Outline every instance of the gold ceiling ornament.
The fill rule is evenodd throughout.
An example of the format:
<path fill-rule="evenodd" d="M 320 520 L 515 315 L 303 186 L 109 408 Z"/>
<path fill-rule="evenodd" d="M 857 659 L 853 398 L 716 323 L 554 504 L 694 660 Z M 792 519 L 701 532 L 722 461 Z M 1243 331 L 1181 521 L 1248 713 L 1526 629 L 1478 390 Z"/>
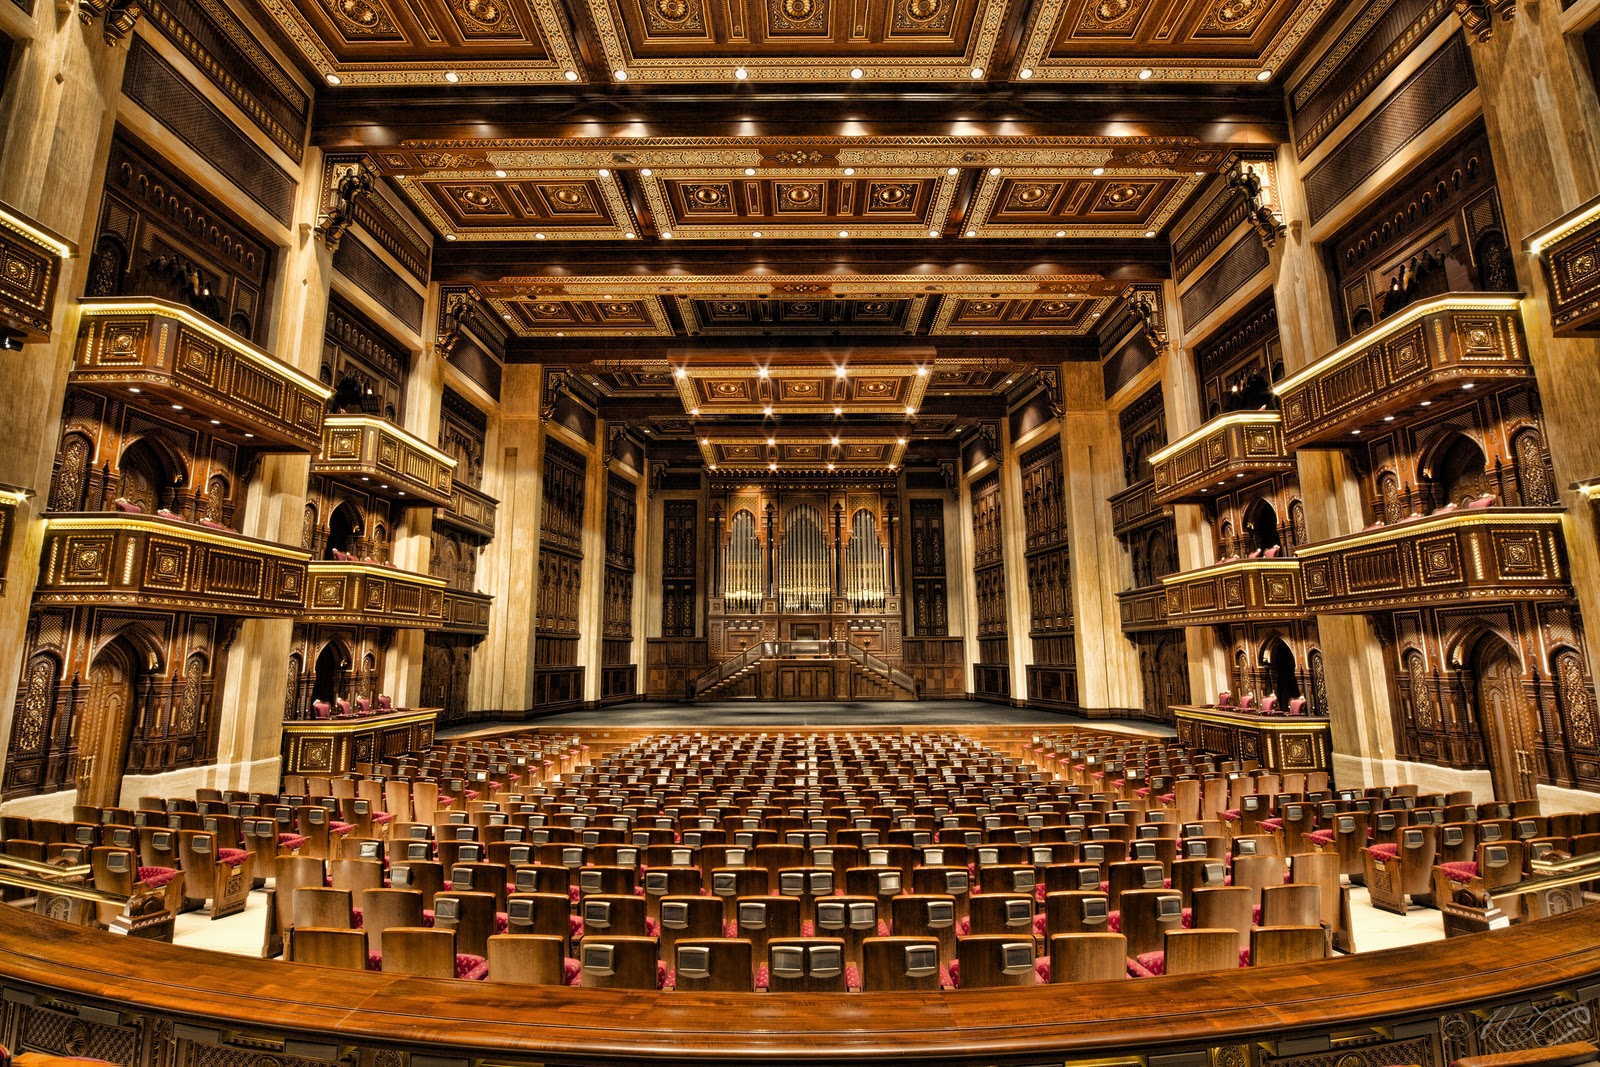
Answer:
<path fill-rule="evenodd" d="M 680 295 L 674 298 L 680 318 L 691 336 L 708 333 L 744 333 L 748 334 L 822 332 L 845 329 L 854 334 L 913 334 L 922 320 L 928 296 L 919 294 L 906 298 L 906 310 L 901 318 L 890 318 L 891 301 L 854 300 L 857 317 L 837 320 L 823 316 L 823 301 L 839 301 L 838 294 L 826 295 L 810 301 L 790 299 L 805 294 L 791 293 L 775 293 L 770 297 L 755 298 L 784 304 L 786 309 L 798 315 L 816 313 L 815 321 L 780 322 L 751 319 L 748 323 L 705 321 L 700 315 L 696 305 L 697 297 Z M 732 320 L 746 312 L 746 301 L 719 301 L 715 309 Z M 880 310 L 868 310 L 875 304 Z"/>
<path fill-rule="evenodd" d="M 1000 192 L 1010 178 L 1004 173 L 983 173 L 966 226 L 978 237 L 1056 237 L 1061 230 L 1073 238 L 1129 239 L 1145 237 L 1151 231 L 1162 231 L 1206 178 L 1201 173 L 1173 171 L 1169 168 L 1154 168 L 1148 171 L 1119 169 L 1102 176 L 1115 183 L 1099 196 L 1095 210 L 1106 211 L 1128 210 L 1128 206 L 1142 207 L 1148 198 L 1158 194 L 1151 180 L 1171 183 L 1171 187 L 1154 208 L 1124 223 L 1093 222 L 1052 215 L 1028 222 L 996 222 Z M 1028 179 L 1049 178 L 1080 182 L 1100 176 L 1079 168 L 1027 172 Z"/>
<path fill-rule="evenodd" d="M 1041 294 L 1036 290 L 1009 292 L 991 290 L 982 292 L 987 299 L 967 301 L 958 298 L 959 293 L 941 301 L 929 332 L 930 336 L 984 335 L 991 336 L 1087 336 L 1115 301 L 1116 292 L 1089 292 L 1061 294 L 1065 299 L 1039 300 Z M 1065 319 L 1074 310 L 1082 310 L 1075 320 Z M 1107 286 L 1101 285 L 1094 288 L 1104 290 Z"/>
<path fill-rule="evenodd" d="M 405 194 L 413 209 L 448 239 L 463 241 L 487 241 L 536 240 L 541 233 L 550 238 L 565 240 L 624 240 L 626 233 L 640 232 L 626 195 L 614 174 L 601 177 L 592 169 L 555 169 L 539 173 L 534 180 L 555 190 L 553 208 L 558 213 L 541 227 L 539 220 L 509 220 L 506 225 L 485 224 L 462 227 L 447 217 L 425 186 L 447 181 L 494 194 L 467 202 L 474 208 L 488 209 L 494 199 L 503 199 L 497 191 L 511 179 L 501 179 L 493 172 L 462 170 L 423 174 L 397 174 L 389 179 Z M 564 204 L 559 198 L 559 190 L 575 188 L 572 182 L 593 183 L 600 191 L 608 225 L 573 226 L 561 223 L 559 213 Z M 585 191 L 579 194 L 580 202 L 589 195 Z M 470 216 L 486 222 L 482 215 Z"/>
<path fill-rule="evenodd" d="M 624 302 L 602 300 L 598 295 L 586 298 L 526 301 L 528 297 L 540 295 L 518 286 L 479 285 L 474 290 L 508 331 L 522 338 L 589 337 L 671 337 L 673 330 L 661 301 L 653 296 L 632 297 Z"/>
<path fill-rule="evenodd" d="M 817 429 L 763 432 L 698 427 L 696 431 L 699 450 L 705 466 L 726 474 L 769 470 L 774 462 L 781 471 L 853 471 L 895 469 L 902 464 L 913 430 L 909 425 L 897 428 L 874 427 L 865 431 Z"/>
<path fill-rule="evenodd" d="M 1492 38 L 1494 20 L 1498 17 L 1500 21 L 1509 22 L 1514 19 L 1516 12 L 1516 0 L 1454 0 L 1454 10 L 1466 30 L 1478 41 L 1483 42 Z"/>
<path fill-rule="evenodd" d="M 929 385 L 934 359 L 931 350 L 923 360 L 912 363 L 905 352 L 895 353 L 894 362 L 885 363 L 860 360 L 849 365 L 844 375 L 834 363 L 766 363 L 699 360 L 674 370 L 677 391 L 686 413 L 693 418 L 740 416 L 830 415 L 840 411 L 851 416 L 868 415 L 914 416 L 920 408 Z"/>

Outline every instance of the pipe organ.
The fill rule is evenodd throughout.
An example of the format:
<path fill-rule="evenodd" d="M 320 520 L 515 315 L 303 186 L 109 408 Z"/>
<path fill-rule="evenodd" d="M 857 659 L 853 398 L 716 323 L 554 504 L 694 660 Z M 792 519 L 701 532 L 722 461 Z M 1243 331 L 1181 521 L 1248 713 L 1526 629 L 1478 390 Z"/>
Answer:
<path fill-rule="evenodd" d="M 901 656 L 902 625 L 894 540 L 900 527 L 897 489 L 891 484 L 801 488 L 772 485 L 713 485 L 708 510 L 713 575 L 708 598 L 707 638 L 713 665 L 732 659 L 763 643 L 782 643 L 784 652 L 806 652 L 808 642 L 821 642 L 817 656 L 858 654 L 837 644 L 843 642 L 897 667 Z"/>

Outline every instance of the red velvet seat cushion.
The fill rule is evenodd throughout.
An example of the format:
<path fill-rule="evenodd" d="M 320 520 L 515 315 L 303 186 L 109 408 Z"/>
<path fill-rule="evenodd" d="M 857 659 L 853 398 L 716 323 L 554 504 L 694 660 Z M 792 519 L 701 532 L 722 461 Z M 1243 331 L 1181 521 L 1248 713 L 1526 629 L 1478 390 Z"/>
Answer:
<path fill-rule="evenodd" d="M 445 796 L 440 796 L 437 801 L 437 807 L 442 808 L 449 808 L 453 806 L 455 801 L 455 797 Z"/>
<path fill-rule="evenodd" d="M 137 869 L 137 881 L 147 886 L 154 888 L 165 886 L 172 882 L 178 875 L 178 870 L 171 868 L 151 866 L 142 866 Z"/>
<path fill-rule="evenodd" d="M 1270 832 L 1283 829 L 1283 819 L 1274 817 L 1262 820 L 1260 824 L 1261 828 Z"/>
<path fill-rule="evenodd" d="M 457 953 L 455 957 L 455 978 L 465 980 L 484 980 L 488 973 L 488 963 L 484 957 L 465 953 Z"/>
<path fill-rule="evenodd" d="M 1388 861 L 1396 858 L 1399 851 L 1398 845 L 1393 843 L 1386 843 L 1366 846 L 1363 850 L 1368 853 L 1376 860 L 1380 861 Z"/>
<path fill-rule="evenodd" d="M 329 827 L 330 831 L 337 834 L 344 835 L 348 834 L 354 830 L 354 825 L 350 823 L 336 820 L 330 822 Z"/>
<path fill-rule="evenodd" d="M 1035 975 L 1037 983 L 1049 985 L 1052 979 L 1052 967 L 1050 957 L 1046 956 L 1040 956 L 1035 959 Z"/>
<path fill-rule="evenodd" d="M 1230 809 L 1224 809 L 1219 812 L 1221 820 L 1230 822 L 1239 821 L 1242 817 L 1241 809 L 1235 808 Z"/>
<path fill-rule="evenodd" d="M 373 822 L 379 825 L 386 825 L 394 821 L 394 817 L 393 813 L 385 812 L 377 812 L 372 814 L 372 818 Z"/>
<path fill-rule="evenodd" d="M 1478 864 L 1473 861 L 1442 862 L 1439 866 L 1451 881 L 1464 883 L 1475 879 L 1478 875 Z"/>
<path fill-rule="evenodd" d="M 364 929 L 364 912 L 362 908 L 354 905 L 351 909 L 351 927 L 354 929 Z"/>
<path fill-rule="evenodd" d="M 950 963 L 945 976 L 948 982 L 948 988 L 956 989 L 960 987 L 959 978 L 959 960 L 954 960 Z"/>
<path fill-rule="evenodd" d="M 306 838 L 302 835 L 291 833 L 280 833 L 278 836 L 278 843 L 281 848 L 293 849 L 297 849 L 303 846 L 306 842 Z"/>
<path fill-rule="evenodd" d="M 465 795 L 468 800 L 476 800 L 480 796 L 479 791 L 472 789 L 465 789 Z"/>
<path fill-rule="evenodd" d="M 217 854 L 219 862 L 235 868 L 243 865 L 250 855 L 246 850 L 234 848 L 220 848 Z"/>
<path fill-rule="evenodd" d="M 584 928 L 581 917 L 574 915 L 569 915 L 569 938 L 576 940 L 583 936 Z"/>
<path fill-rule="evenodd" d="M 1162 802 L 1170 804 L 1175 803 L 1175 792 L 1171 793 L 1161 794 L 1159 798 Z"/>
<path fill-rule="evenodd" d="M 1251 950 L 1248 946 L 1240 947 L 1239 954 L 1239 967 L 1249 967 L 1251 964 Z"/>
<path fill-rule="evenodd" d="M 1151 978 L 1157 977 L 1137 960 L 1129 957 L 1126 961 L 1128 976 L 1135 978 Z"/>
<path fill-rule="evenodd" d="M 508 932 L 509 928 L 509 923 L 507 913 L 501 912 L 496 912 L 495 919 L 495 934 L 504 934 Z"/>
<path fill-rule="evenodd" d="M 1136 962 L 1152 976 L 1162 976 L 1165 972 L 1165 951 L 1154 951 L 1141 954 L 1136 957 Z"/>
<path fill-rule="evenodd" d="M 570 957 L 563 957 L 563 984 L 567 986 L 578 986 L 581 976 L 581 964 L 578 959 Z"/>
<path fill-rule="evenodd" d="M 1307 840 L 1312 844 L 1320 846 L 1325 846 L 1333 843 L 1335 835 L 1333 830 L 1329 829 L 1322 829 L 1313 831 L 1307 835 Z"/>
<path fill-rule="evenodd" d="M 1150 787 L 1137 787 L 1135 791 L 1136 796 L 1143 798 L 1148 797 L 1151 791 Z"/>
<path fill-rule="evenodd" d="M 381 951 L 373 950 L 369 950 L 367 954 L 367 970 L 372 971 L 381 971 L 382 957 Z"/>

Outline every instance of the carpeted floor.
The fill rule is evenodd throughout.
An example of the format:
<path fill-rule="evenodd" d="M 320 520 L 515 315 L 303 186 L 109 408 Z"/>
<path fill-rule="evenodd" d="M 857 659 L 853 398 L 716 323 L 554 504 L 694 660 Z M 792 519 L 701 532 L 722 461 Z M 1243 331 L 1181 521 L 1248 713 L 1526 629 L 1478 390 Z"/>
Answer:
<path fill-rule="evenodd" d="M 525 723 L 482 723 L 441 729 L 438 736 L 445 739 L 499 733 L 521 726 L 548 728 L 595 727 L 691 728 L 729 726 L 769 728 L 779 730 L 809 727 L 919 725 L 944 726 L 979 725 L 1037 725 L 1043 727 L 1084 726 L 1152 736 L 1173 736 L 1170 727 L 1127 720 L 1090 720 L 1080 716 L 971 701 L 948 700 L 896 702 L 828 702 L 776 703 L 760 701 L 733 701 L 695 705 L 672 702 L 633 703 L 592 710 L 577 710 L 540 716 Z"/>

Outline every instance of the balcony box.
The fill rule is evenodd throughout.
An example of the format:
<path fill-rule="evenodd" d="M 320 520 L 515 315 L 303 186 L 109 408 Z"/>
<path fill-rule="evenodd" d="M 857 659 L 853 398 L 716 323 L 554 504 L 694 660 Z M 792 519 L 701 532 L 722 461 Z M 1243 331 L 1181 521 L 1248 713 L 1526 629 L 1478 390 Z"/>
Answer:
<path fill-rule="evenodd" d="M 1553 508 L 1515 509 L 1488 508 L 1480 510 L 1465 509 L 1382 527 L 1302 547 L 1298 550 L 1307 606 L 1318 613 L 1350 614 L 1462 603 L 1564 598 L 1572 596 L 1561 527 L 1563 511 Z"/>
<path fill-rule="evenodd" d="M 76 250 L 72 243 L 45 229 L 28 217 L 0 203 L 0 335 L 24 343 L 48 341 L 52 331 L 52 319 L 63 260 L 75 255 Z"/>
<path fill-rule="evenodd" d="M 1112 510 L 1113 532 L 1117 537 L 1124 537 L 1138 530 L 1171 518 L 1171 509 L 1156 502 L 1154 494 L 1154 480 L 1147 478 L 1108 498 Z"/>
<path fill-rule="evenodd" d="M 312 460 L 311 474 L 330 477 L 405 505 L 444 507 L 450 505 L 454 459 L 387 420 L 369 415 L 328 415 L 324 420 L 320 455 Z"/>
<path fill-rule="evenodd" d="M 442 523 L 483 538 L 492 539 L 495 533 L 498 500 L 473 487 L 457 481 L 452 483 L 450 503 L 434 515 L 436 525 Z"/>
<path fill-rule="evenodd" d="M 241 617 L 287 617 L 299 615 L 305 604 L 309 554 L 297 548 L 250 538 L 228 531 L 156 516 L 116 512 L 66 515 L 47 518 L 36 604 L 97 605 L 163 610 L 182 610 Z"/>
<path fill-rule="evenodd" d="M 1362 435 L 1383 426 L 1386 416 L 1399 416 L 1465 390 L 1531 381 L 1533 376 L 1521 325 L 1519 297 L 1457 294 L 1421 302 L 1388 319 L 1273 387 L 1281 400 L 1283 432 L 1289 447 L 1340 447 L 1359 442 Z"/>
<path fill-rule="evenodd" d="M 244 447 L 265 451 L 315 452 L 321 445 L 324 412 L 330 389 L 184 306 L 147 297 L 83 301 L 74 366 L 69 376 L 70 386 L 114 395 L 125 401 L 157 412 L 165 419 L 195 417 L 220 423 L 207 429 Z"/>
<path fill-rule="evenodd" d="M 443 580 L 378 564 L 337 561 L 312 561 L 309 566 L 310 585 L 301 619 L 306 622 L 426 629 L 441 629 L 445 622 L 444 598 L 445 584 Z"/>
<path fill-rule="evenodd" d="M 1267 476 L 1295 471 L 1295 462 L 1285 448 L 1278 412 L 1271 411 L 1232 412 L 1217 417 L 1150 456 L 1154 477 L 1154 500 L 1160 504 L 1200 502 L 1235 481 L 1245 483 Z"/>
<path fill-rule="evenodd" d="M 1120 623 L 1122 631 L 1126 634 L 1170 629 L 1175 625 L 1168 620 L 1166 602 L 1166 591 L 1162 586 L 1157 585 L 1129 590 L 1118 593 Z"/>
<path fill-rule="evenodd" d="M 1168 626 L 1216 625 L 1260 621 L 1304 619 L 1309 615 L 1302 589 L 1299 558 L 1237 559 L 1190 571 L 1164 576 L 1161 580 L 1166 596 Z"/>
<path fill-rule="evenodd" d="M 1553 222 L 1527 241 L 1527 250 L 1538 259 L 1547 284 L 1553 331 L 1556 336 L 1591 335 L 1600 329 L 1600 196 Z"/>
<path fill-rule="evenodd" d="M 490 607 L 494 597 L 487 594 L 446 589 L 444 596 L 444 623 L 441 629 L 446 632 L 481 636 L 487 634 Z"/>

